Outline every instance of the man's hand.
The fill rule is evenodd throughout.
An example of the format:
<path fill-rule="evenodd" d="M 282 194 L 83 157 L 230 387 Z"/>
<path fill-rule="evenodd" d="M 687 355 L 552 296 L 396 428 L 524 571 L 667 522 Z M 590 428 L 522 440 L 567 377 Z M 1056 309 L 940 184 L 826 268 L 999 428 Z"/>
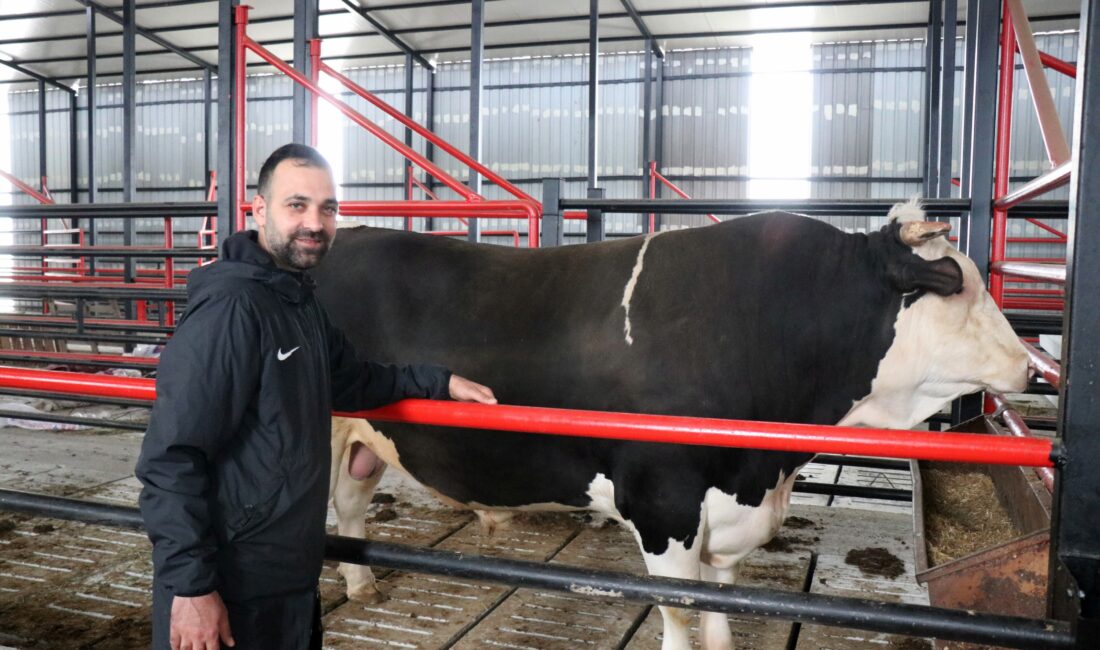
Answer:
<path fill-rule="evenodd" d="M 202 596 L 192 597 L 175 597 L 172 604 L 170 634 L 170 642 L 172 650 L 218 650 L 221 646 L 219 641 L 230 647 L 235 645 L 230 628 L 227 610 L 217 591 Z"/>
<path fill-rule="evenodd" d="M 453 400 L 466 402 L 474 402 L 486 404 L 496 404 L 497 400 L 490 388 L 467 379 L 455 374 L 452 374 L 449 381 L 449 392 L 450 396 Z"/>

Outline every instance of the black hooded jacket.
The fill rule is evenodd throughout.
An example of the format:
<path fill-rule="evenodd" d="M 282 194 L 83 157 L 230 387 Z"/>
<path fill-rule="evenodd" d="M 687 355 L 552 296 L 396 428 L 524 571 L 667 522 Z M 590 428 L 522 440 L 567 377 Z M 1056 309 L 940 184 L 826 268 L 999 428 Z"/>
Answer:
<path fill-rule="evenodd" d="M 349 341 L 330 322 L 313 293 L 313 282 L 307 275 L 281 270 L 256 242 L 256 232 L 242 232 L 226 240 L 219 262 L 194 270 L 188 278 L 189 306 L 159 362 L 156 400 L 135 473 L 144 486 L 139 504 L 154 551 L 155 582 L 177 596 L 197 596 L 216 590 L 228 600 L 242 600 L 315 588 L 322 566 L 330 458 L 331 412 L 368 409 L 410 397 L 442 398 L 448 394 L 449 371 L 429 365 L 395 366 L 360 361 Z"/>

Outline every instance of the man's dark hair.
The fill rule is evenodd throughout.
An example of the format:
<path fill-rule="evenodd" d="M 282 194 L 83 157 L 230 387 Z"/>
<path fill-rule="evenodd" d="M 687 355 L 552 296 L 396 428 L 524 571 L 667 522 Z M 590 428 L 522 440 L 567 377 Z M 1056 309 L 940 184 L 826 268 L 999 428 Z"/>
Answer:
<path fill-rule="evenodd" d="M 271 176 L 278 165 L 285 160 L 293 160 L 296 165 L 324 169 L 331 171 L 331 167 L 325 158 L 314 148 L 306 145 L 295 143 L 290 143 L 280 147 L 270 154 L 260 169 L 258 181 L 257 193 L 267 198 L 270 187 Z"/>

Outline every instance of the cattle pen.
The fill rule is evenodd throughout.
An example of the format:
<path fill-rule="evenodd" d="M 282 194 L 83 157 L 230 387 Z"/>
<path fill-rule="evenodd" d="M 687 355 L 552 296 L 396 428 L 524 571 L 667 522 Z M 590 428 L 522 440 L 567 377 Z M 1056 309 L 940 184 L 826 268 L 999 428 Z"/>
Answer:
<path fill-rule="evenodd" d="M 911 191 L 921 193 L 928 217 L 953 223 L 956 243 L 988 280 L 990 295 L 1026 344 L 1041 380 L 1031 380 L 1029 394 L 1057 396 L 1056 411 L 1028 412 L 1020 399 L 991 393 L 959 399 L 920 432 L 537 408 L 408 401 L 351 417 L 490 430 L 820 453 L 795 483 L 793 527 L 747 561 L 743 586 L 647 577 L 627 532 L 583 515 L 528 516 L 516 532 L 484 540 L 469 514 L 422 502 L 417 487 L 390 477 L 368 520 L 368 541 L 329 534 L 321 590 L 330 647 L 660 647 L 660 605 L 735 614 L 739 645 L 755 648 L 927 647 L 922 639 L 1021 648 L 1100 647 L 1100 478 L 1088 461 L 1100 456 L 1100 329 L 1100 229 L 1086 220 L 1100 202 L 1100 133 L 1100 12 L 1087 0 L 1065 13 L 1036 12 L 1022 0 L 786 2 L 778 9 L 796 12 L 822 4 L 869 12 L 868 20 L 786 27 L 697 30 L 675 20 L 777 10 L 764 2 L 695 7 L 692 3 L 591 2 L 588 15 L 541 15 L 522 0 L 396 2 L 375 7 L 351 1 L 296 0 L 249 8 L 234 0 L 172 3 L 74 0 L 75 9 L 37 2 L 1 15 L 0 61 L 23 96 L 0 104 L 0 120 L 33 116 L 34 147 L 5 140 L 0 174 L 16 188 L 16 205 L 0 205 L 0 218 L 19 240 L 2 240 L 0 342 L 1 393 L 51 404 L 92 404 L 93 415 L 4 406 L 2 417 L 124 433 L 99 439 L 60 431 L 8 434 L 0 476 L 0 531 L 0 647 L 146 647 L 150 567 L 136 504 L 137 484 L 127 470 L 155 392 L 156 347 L 166 343 L 187 303 L 186 273 L 217 258 L 217 244 L 248 226 L 248 192 L 265 145 L 284 139 L 320 144 L 341 114 L 393 152 L 365 162 L 351 149 L 366 142 L 341 129 L 343 163 L 388 168 L 385 182 L 357 171 L 342 177 L 341 216 L 428 234 L 540 248 L 656 233 L 771 210 L 789 210 L 865 231 Z M 899 459 L 1034 468 L 1022 474 L 1049 509 L 1049 558 L 1039 615 L 1017 615 L 931 605 L 912 562 L 897 558 L 923 543 L 910 532 L 921 471 Z M 746 116 L 752 71 L 682 66 L 714 56 L 700 40 L 823 33 L 814 44 L 814 170 L 806 198 L 747 198 L 755 177 L 703 147 L 680 151 L 705 100 L 677 96 L 684 84 L 729 83 L 722 117 Z M 553 159 L 518 181 L 492 171 L 501 149 L 486 151 L 482 121 L 520 111 L 528 96 L 507 97 L 487 111 L 485 94 L 576 87 L 588 102 L 542 109 L 576 118 L 586 138 L 569 165 Z M 850 138 L 882 152 L 882 133 L 848 134 L 833 118 L 867 113 L 892 79 L 865 86 L 848 79 L 883 74 L 914 75 L 920 91 L 888 98 L 919 109 L 905 127 L 918 133 L 912 165 L 860 171 L 860 160 L 829 159 Z M 137 160 L 156 160 L 153 124 L 138 128 L 138 107 L 156 108 L 155 89 L 175 83 L 187 92 L 158 103 L 189 106 L 197 144 L 178 146 L 195 181 L 173 188 L 174 165 L 161 166 L 158 187 Z M 371 564 L 396 596 L 375 607 L 346 600 L 332 563 Z M 576 55 L 578 76 L 528 84 L 511 81 L 506 70 Z M 486 40 L 486 33 L 562 24 L 573 30 L 548 42 L 530 41 Z M 1047 45 L 1075 36 L 1075 63 L 1038 50 L 1032 24 L 1051 24 Z M 630 84 L 639 118 L 620 128 L 605 97 Z M 909 62 L 872 65 L 871 32 L 898 51 L 919 39 Z M 339 17 L 366 21 L 379 49 L 355 53 Z M 465 12 L 457 25 L 400 19 L 422 9 Z M 600 162 L 631 132 L 627 173 Z M 157 12 L 191 7 L 218 19 L 188 27 L 179 13 L 157 21 Z M 82 22 L 87 33 L 59 36 L 34 27 L 54 21 Z M 392 78 L 340 65 L 394 59 Z M 83 43 L 80 55 L 42 56 L 44 43 Z M 453 47 L 416 36 L 460 31 L 470 42 Z M 211 45 L 176 45 L 173 33 L 212 33 Z M 1020 164 L 1024 128 L 1042 165 Z M 97 39 L 122 37 L 119 53 L 97 53 Z M 519 17 L 487 22 L 497 3 Z M 965 432 L 979 418 L 999 436 Z M 121 58 L 121 70 L 102 71 L 98 59 Z M 747 40 L 721 54 L 749 58 Z M 1035 200 L 1068 184 L 1068 199 Z M 456 147 L 435 132 L 468 138 L 469 147 Z M 267 109 L 278 103 L 288 108 L 285 125 Z M 46 187 L 50 175 L 68 178 L 65 190 Z M 736 144 L 748 156 L 748 118 Z M 120 24 L 119 32 L 101 32 L 96 18 Z M 106 158 L 115 132 L 118 173 Z M 119 128 L 104 124 L 103 111 L 118 111 Z M 870 565 L 852 551 L 883 551 Z M 496 69 L 485 49 L 510 57 Z M 20 43 L 38 44 L 11 57 L 4 52 Z M 560 157 L 572 144 L 546 144 Z M 381 98 L 401 94 L 403 110 Z M 121 79 L 117 89 L 96 76 Z"/>

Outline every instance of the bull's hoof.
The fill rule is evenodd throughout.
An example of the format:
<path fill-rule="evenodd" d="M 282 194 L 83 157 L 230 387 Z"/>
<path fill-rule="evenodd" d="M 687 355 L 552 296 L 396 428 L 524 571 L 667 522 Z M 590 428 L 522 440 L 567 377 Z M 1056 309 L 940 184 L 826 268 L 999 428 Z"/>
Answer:
<path fill-rule="evenodd" d="M 355 589 L 348 588 L 347 596 L 350 601 L 366 604 L 379 604 L 385 601 L 388 596 L 385 591 L 376 585 L 365 585 Z"/>

